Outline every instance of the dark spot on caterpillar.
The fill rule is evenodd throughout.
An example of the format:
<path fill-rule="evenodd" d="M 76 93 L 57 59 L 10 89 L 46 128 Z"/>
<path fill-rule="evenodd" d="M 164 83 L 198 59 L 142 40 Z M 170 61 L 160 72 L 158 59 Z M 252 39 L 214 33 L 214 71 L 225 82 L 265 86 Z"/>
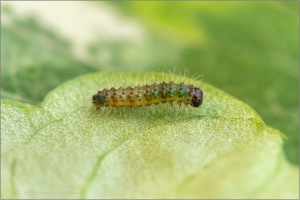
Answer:
<path fill-rule="evenodd" d="M 175 101 L 180 107 L 183 102 L 186 106 L 190 105 L 193 107 L 198 107 L 202 104 L 203 98 L 203 93 L 201 89 L 193 86 L 194 85 L 186 85 L 183 83 L 177 84 L 173 82 L 167 83 L 163 82 L 159 84 L 146 85 L 141 87 L 137 86 L 133 88 L 132 87 L 122 88 L 122 87 L 118 89 L 112 88 L 110 90 L 104 89 L 96 94 L 92 96 L 92 102 L 97 110 L 98 109 L 103 106 L 122 107 L 134 107 L 149 106 L 153 104 L 168 103 L 172 106 Z"/>

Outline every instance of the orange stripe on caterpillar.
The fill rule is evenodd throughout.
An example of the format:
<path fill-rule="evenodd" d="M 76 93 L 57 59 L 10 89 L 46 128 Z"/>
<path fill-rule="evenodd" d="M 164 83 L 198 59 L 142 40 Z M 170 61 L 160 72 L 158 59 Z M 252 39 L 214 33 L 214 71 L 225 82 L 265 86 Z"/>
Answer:
<path fill-rule="evenodd" d="M 109 89 L 104 89 L 96 94 L 92 96 L 92 102 L 97 110 L 101 107 L 105 106 L 120 107 L 134 107 L 149 106 L 153 104 L 168 103 L 172 106 L 173 102 L 177 103 L 180 107 L 182 103 L 186 105 L 190 105 L 193 107 L 198 107 L 202 104 L 203 98 L 203 93 L 201 89 L 193 86 L 194 85 L 186 85 L 183 83 L 177 84 L 172 81 L 168 83 L 163 82 L 159 84 L 146 85 L 141 87 L 137 86 L 133 88 L 131 87 L 123 88 L 121 87 L 117 89 L 113 88 Z"/>

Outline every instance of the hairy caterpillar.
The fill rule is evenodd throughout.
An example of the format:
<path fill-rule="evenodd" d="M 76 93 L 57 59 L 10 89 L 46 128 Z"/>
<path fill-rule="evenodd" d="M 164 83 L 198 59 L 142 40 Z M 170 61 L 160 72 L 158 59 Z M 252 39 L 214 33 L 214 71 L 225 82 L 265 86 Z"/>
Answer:
<path fill-rule="evenodd" d="M 180 107 L 183 102 L 186 106 L 190 105 L 193 107 L 198 107 L 202 104 L 203 98 L 203 93 L 201 89 L 193 86 L 194 85 L 186 85 L 182 82 L 177 84 L 172 81 L 168 83 L 164 82 L 158 84 L 146 85 L 141 87 L 137 86 L 133 88 L 131 87 L 123 88 L 121 87 L 117 89 L 113 88 L 109 89 L 104 89 L 95 94 L 92 98 L 92 102 L 97 110 L 101 107 L 107 106 L 116 107 L 134 107 L 149 106 L 153 104 L 168 103 L 172 106 L 175 101 Z"/>

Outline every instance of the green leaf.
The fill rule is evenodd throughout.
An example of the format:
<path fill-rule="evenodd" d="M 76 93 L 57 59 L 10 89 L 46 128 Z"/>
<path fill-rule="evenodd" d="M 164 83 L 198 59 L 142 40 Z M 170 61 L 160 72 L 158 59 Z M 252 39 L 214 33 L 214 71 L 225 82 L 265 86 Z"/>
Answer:
<path fill-rule="evenodd" d="M 69 13 L 67 18 L 72 22 L 79 13 L 87 13 L 87 22 L 94 22 L 95 15 L 88 15 L 94 12 L 103 13 L 102 10 L 115 10 L 115 15 L 107 14 L 106 19 L 113 19 L 110 24 L 111 30 L 106 33 L 107 27 L 101 23 L 84 23 L 85 29 L 80 25 L 73 28 L 54 17 L 52 12 L 40 12 L 47 5 L 33 3 L 24 7 L 20 4 L 10 4 L 4 2 L 1 8 L 4 23 L 1 24 L 1 45 L 2 51 L 1 58 L 2 98 L 8 98 L 25 102 L 38 104 L 48 92 L 62 83 L 80 75 L 102 70 L 124 72 L 156 70 L 163 66 L 174 67 L 180 71 L 189 69 L 190 74 L 199 73 L 203 74 L 206 81 L 237 97 L 257 111 L 265 123 L 285 133 L 289 140 L 284 145 L 286 156 L 292 164 L 299 165 L 299 90 L 298 86 L 299 78 L 299 50 L 298 46 L 299 42 L 299 1 L 249 2 L 140 2 L 136 1 L 116 2 L 99 2 L 90 6 L 88 1 L 74 7 L 66 4 L 60 5 L 62 13 Z M 124 30 L 126 37 L 119 37 L 114 34 L 115 30 Z M 18 10 L 25 10 L 27 6 L 32 10 L 29 15 L 21 14 Z M 129 38 L 125 26 L 132 31 Z M 104 31 L 95 32 L 95 27 Z M 82 29 L 86 30 L 84 35 L 80 33 Z M 64 30 L 68 27 L 68 35 Z M 70 8 L 75 11 L 68 12 Z"/>
<path fill-rule="evenodd" d="M 170 79 L 170 75 L 147 74 L 134 74 L 130 76 L 117 74 L 102 74 L 98 73 L 80 77 L 66 83 L 49 93 L 40 106 L 35 106 L 11 100 L 2 100 L 1 126 L 1 186 L 2 198 L 299 198 L 298 168 L 291 166 L 286 160 L 282 150 L 283 134 L 276 130 L 265 125 L 255 111 L 245 104 L 208 84 L 200 86 L 204 93 L 204 101 L 202 107 L 189 109 L 174 107 L 172 111 L 168 105 L 153 105 L 149 107 L 136 108 L 125 110 L 121 113 L 117 110 L 113 110 L 108 114 L 109 108 L 97 112 L 89 108 L 92 94 L 105 88 L 134 85 L 135 81 L 140 84 L 149 76 L 157 82 Z M 198 86 L 196 80 L 184 78 L 185 84 L 192 83 Z M 179 81 L 183 77 L 174 77 Z"/>

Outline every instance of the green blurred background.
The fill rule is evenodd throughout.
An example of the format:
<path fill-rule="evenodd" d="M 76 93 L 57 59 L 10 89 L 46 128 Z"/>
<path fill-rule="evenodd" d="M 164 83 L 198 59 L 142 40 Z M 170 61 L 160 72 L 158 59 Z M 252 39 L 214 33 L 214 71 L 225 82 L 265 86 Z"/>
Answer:
<path fill-rule="evenodd" d="M 145 72 L 174 67 L 179 71 L 189 70 L 190 75 L 196 74 L 201 75 L 204 82 L 211 84 L 242 100 L 258 112 L 267 125 L 277 128 L 289 137 L 284 146 L 286 156 L 292 164 L 299 164 L 299 29 L 299 2 L 283 2 L 277 1 L 253 2 L 115 2 L 1 2 L 1 97 L 18 100 L 34 104 L 39 104 L 47 93 L 64 82 L 83 74 L 101 71 L 120 71 L 125 72 L 138 71 Z"/>

